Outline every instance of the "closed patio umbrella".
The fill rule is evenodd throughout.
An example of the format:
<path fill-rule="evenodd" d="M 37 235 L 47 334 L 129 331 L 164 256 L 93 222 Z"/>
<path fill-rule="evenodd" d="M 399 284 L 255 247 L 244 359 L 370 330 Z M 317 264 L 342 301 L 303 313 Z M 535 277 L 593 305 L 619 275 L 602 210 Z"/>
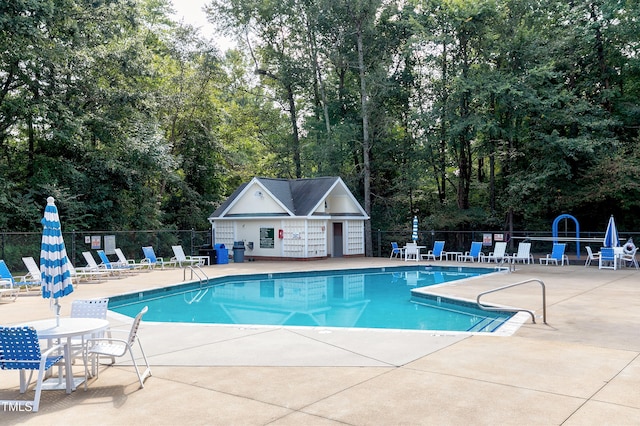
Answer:
<path fill-rule="evenodd" d="M 603 243 L 603 247 L 608 248 L 619 247 L 619 238 L 613 215 L 612 214 L 609 220 L 604 239 Z"/>
<path fill-rule="evenodd" d="M 43 283 L 42 288 L 42 296 L 53 300 L 56 312 L 56 316 L 57 324 L 59 325 L 60 306 L 58 299 L 67 295 L 73 292 L 73 286 L 70 271 L 70 264 L 62 235 L 61 226 L 57 209 L 53 197 L 48 197 L 47 204 L 42 221 L 43 230 L 40 259 L 40 269 Z"/>
<path fill-rule="evenodd" d="M 417 216 L 414 216 L 413 220 L 412 233 L 412 239 L 415 243 L 418 239 L 418 220 Z"/>

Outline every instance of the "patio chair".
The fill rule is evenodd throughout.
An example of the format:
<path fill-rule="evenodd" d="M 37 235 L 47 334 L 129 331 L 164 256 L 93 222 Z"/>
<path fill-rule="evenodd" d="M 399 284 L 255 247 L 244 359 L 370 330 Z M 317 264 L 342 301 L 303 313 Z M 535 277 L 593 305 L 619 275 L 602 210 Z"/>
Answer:
<path fill-rule="evenodd" d="M 24 395 L 31 382 L 34 370 L 38 370 L 38 374 L 36 382 L 34 400 L 1 400 L 0 405 L 5 407 L 13 405 L 23 407 L 34 412 L 38 411 L 45 372 L 63 360 L 63 345 L 53 345 L 44 352 L 41 352 L 37 332 L 33 327 L 0 327 L 0 369 L 7 370 L 20 370 L 20 393 Z M 31 370 L 27 381 L 26 377 L 26 370 Z"/>
<path fill-rule="evenodd" d="M 600 253 L 598 265 L 599 269 L 611 269 L 616 270 L 618 262 L 617 256 L 614 249 L 610 247 L 606 248 L 600 248 Z"/>
<path fill-rule="evenodd" d="M 129 265 L 122 265 L 119 263 L 112 263 L 106 254 L 103 250 L 97 250 L 97 253 L 100 258 L 102 263 L 100 266 L 115 273 L 126 272 L 135 272 L 133 267 Z"/>
<path fill-rule="evenodd" d="M 107 269 L 105 265 L 98 265 L 93 256 L 90 252 L 86 251 L 82 253 L 84 258 L 88 265 L 83 270 L 100 274 L 102 278 L 107 279 L 116 279 L 121 277 L 112 270 Z"/>
<path fill-rule="evenodd" d="M 423 260 L 433 259 L 435 261 L 438 256 L 439 260 L 443 260 L 443 256 L 446 260 L 446 253 L 444 250 L 445 245 L 445 241 L 435 241 L 434 244 L 433 249 L 431 250 L 426 254 L 422 255 Z"/>
<path fill-rule="evenodd" d="M 636 249 L 634 245 L 634 249 L 630 252 L 625 251 L 620 255 L 619 259 L 621 266 L 630 266 L 634 265 L 635 269 L 639 269 L 639 266 L 636 257 L 637 247 Z"/>
<path fill-rule="evenodd" d="M 508 257 L 505 253 L 507 245 L 507 242 L 496 242 L 494 247 L 494 251 L 489 253 L 488 255 L 480 255 L 480 262 L 489 262 L 493 261 L 497 263 L 499 261 L 504 261 Z"/>
<path fill-rule="evenodd" d="M 419 250 L 416 242 L 413 243 L 407 243 L 404 249 L 404 257 L 406 262 L 408 259 L 412 259 L 418 262 Z"/>
<path fill-rule="evenodd" d="M 111 273 L 105 270 L 94 270 L 90 268 L 83 267 L 75 268 L 72 263 L 69 263 L 69 271 L 74 285 L 78 285 L 80 281 L 91 281 L 98 280 L 95 282 L 100 282 L 100 279 L 110 275 Z"/>
<path fill-rule="evenodd" d="M 457 260 L 459 262 L 465 262 L 469 259 L 471 262 L 480 261 L 480 257 L 482 254 L 481 250 L 482 248 L 482 242 L 472 242 L 471 245 L 470 250 L 462 254 L 458 255 Z"/>
<path fill-rule="evenodd" d="M 23 285 L 28 293 L 30 287 L 36 287 L 39 289 L 41 288 L 42 284 L 41 276 L 39 274 L 34 280 L 31 276 L 31 274 L 27 274 L 23 276 L 14 277 L 9 270 L 4 260 L 0 260 L 0 280 L 5 281 L 9 281 L 13 283 L 12 288 L 19 290 Z"/>
<path fill-rule="evenodd" d="M 186 256 L 183 249 L 181 245 L 176 246 L 171 246 L 175 256 L 170 259 L 177 263 L 180 267 L 187 266 L 200 265 L 201 263 L 200 259 L 195 259 L 190 256 Z"/>
<path fill-rule="evenodd" d="M 26 267 L 27 267 L 28 273 L 25 278 L 30 284 L 25 286 L 28 292 L 30 288 L 35 287 L 40 291 L 42 284 L 42 276 L 40 268 L 33 257 L 22 257 L 22 260 Z"/>
<path fill-rule="evenodd" d="M 127 265 L 132 268 L 139 270 L 144 270 L 149 271 L 150 269 L 148 264 L 144 263 L 138 263 L 133 259 L 127 259 L 126 257 L 120 248 L 115 248 L 114 251 L 118 258 L 118 262 L 117 262 L 120 266 Z"/>
<path fill-rule="evenodd" d="M 590 246 L 586 246 L 587 256 L 587 258 L 585 262 L 585 267 L 590 266 L 591 266 L 592 261 L 596 261 L 599 262 L 600 255 L 599 251 L 598 253 L 594 254 Z"/>
<path fill-rule="evenodd" d="M 531 243 L 525 242 L 521 242 L 518 246 L 518 252 L 511 256 L 510 260 L 516 263 L 520 261 L 524 263 L 530 264 L 534 257 L 530 253 L 531 247 Z"/>
<path fill-rule="evenodd" d="M 108 306 L 109 298 L 100 298 L 98 299 L 74 300 L 71 305 L 70 318 L 88 318 L 107 319 Z M 90 335 L 86 335 L 79 338 L 72 338 L 71 343 L 71 354 L 74 359 L 80 356 L 84 356 L 83 352 L 86 345 L 87 340 L 91 338 L 100 338 L 104 336 L 104 332 L 101 336 Z M 107 329 L 107 336 L 111 338 L 111 333 Z M 115 358 L 112 357 L 112 363 L 115 363 Z M 91 369 L 95 372 L 95 367 Z"/>
<path fill-rule="evenodd" d="M 103 338 L 88 339 L 85 351 L 85 365 L 87 365 L 89 357 L 94 357 L 93 365 L 97 365 L 100 356 L 107 356 L 112 358 L 125 356 L 129 352 L 132 362 L 140 383 L 140 388 L 144 388 L 144 380 L 151 375 L 151 369 L 139 338 L 137 335 L 142 317 L 149 309 L 146 305 L 137 315 L 134 319 L 130 331 L 125 331 L 111 330 L 112 333 L 123 332 L 128 334 L 127 339 L 116 339 L 111 337 Z M 133 351 L 133 346 L 137 340 L 146 367 L 145 371 L 141 374 L 136 361 Z M 85 391 L 87 388 L 87 381 L 85 380 Z M 87 373 L 85 368 L 85 379 L 87 379 Z M 98 370 L 96 370 L 96 377 L 98 377 Z"/>
<path fill-rule="evenodd" d="M 404 248 L 399 247 L 397 242 L 391 242 L 391 245 L 392 249 L 390 255 L 390 259 L 395 257 L 400 258 L 404 257 Z"/>
<path fill-rule="evenodd" d="M 142 248 L 144 254 L 144 258 L 143 258 L 141 263 L 147 264 L 150 268 L 154 268 L 159 265 L 163 270 L 165 266 L 170 266 L 177 267 L 177 261 L 164 261 L 163 257 L 157 257 L 152 246 L 146 246 Z"/>
<path fill-rule="evenodd" d="M 0 279 L 0 299 L 6 297 L 13 301 L 16 300 L 19 292 L 19 288 L 14 288 L 13 281 L 9 280 Z"/>
<path fill-rule="evenodd" d="M 539 259 L 541 265 L 543 264 L 548 265 L 553 262 L 557 267 L 559 261 L 561 266 L 564 266 L 566 261 L 567 266 L 569 263 L 568 257 L 565 253 L 566 244 L 562 243 L 553 243 L 552 254 L 547 254 L 546 257 Z"/>

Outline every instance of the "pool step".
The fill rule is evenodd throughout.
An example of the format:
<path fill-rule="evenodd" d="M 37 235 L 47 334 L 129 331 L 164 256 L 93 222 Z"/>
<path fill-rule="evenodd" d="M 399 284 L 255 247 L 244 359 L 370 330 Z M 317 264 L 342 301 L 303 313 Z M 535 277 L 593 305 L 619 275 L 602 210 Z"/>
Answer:
<path fill-rule="evenodd" d="M 493 332 L 505 322 L 504 318 L 484 318 L 483 320 L 475 324 L 466 331 L 473 332 Z"/>

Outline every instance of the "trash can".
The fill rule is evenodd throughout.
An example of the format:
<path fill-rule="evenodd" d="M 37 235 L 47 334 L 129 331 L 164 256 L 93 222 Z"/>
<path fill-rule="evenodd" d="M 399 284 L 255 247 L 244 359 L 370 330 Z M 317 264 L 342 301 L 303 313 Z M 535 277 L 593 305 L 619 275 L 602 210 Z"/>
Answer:
<path fill-rule="evenodd" d="M 234 263 L 242 263 L 244 260 L 244 252 L 245 250 L 244 241 L 235 241 L 234 243 L 233 250 L 234 254 L 233 257 Z"/>
<path fill-rule="evenodd" d="M 204 245 L 199 248 L 199 252 L 198 255 L 201 256 L 208 256 L 209 258 L 209 265 L 213 265 L 216 264 L 216 250 L 210 245 Z"/>
<path fill-rule="evenodd" d="M 217 259 L 217 264 L 228 264 L 229 262 L 228 254 L 228 250 L 226 249 L 224 244 L 215 244 L 215 251 Z"/>

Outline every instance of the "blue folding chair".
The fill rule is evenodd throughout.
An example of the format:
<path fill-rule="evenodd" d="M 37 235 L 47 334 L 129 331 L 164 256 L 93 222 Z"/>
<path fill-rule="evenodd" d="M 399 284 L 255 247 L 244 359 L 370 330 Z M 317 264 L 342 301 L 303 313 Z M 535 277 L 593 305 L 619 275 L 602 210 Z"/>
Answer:
<path fill-rule="evenodd" d="M 391 242 L 392 250 L 390 254 L 390 259 L 396 257 L 400 258 L 404 257 L 404 249 L 399 247 L 397 242 Z"/>
<path fill-rule="evenodd" d="M 7 406 L 21 406 L 34 412 L 38 412 L 40 399 L 45 372 L 65 358 L 61 353 L 64 345 L 55 345 L 49 348 L 43 353 L 41 351 L 36 330 L 32 327 L 0 327 L 0 370 L 20 370 L 20 394 L 25 393 L 32 379 L 33 371 L 38 370 L 34 400 L 0 400 L 0 405 Z M 30 377 L 26 380 L 26 370 L 30 370 Z"/>

